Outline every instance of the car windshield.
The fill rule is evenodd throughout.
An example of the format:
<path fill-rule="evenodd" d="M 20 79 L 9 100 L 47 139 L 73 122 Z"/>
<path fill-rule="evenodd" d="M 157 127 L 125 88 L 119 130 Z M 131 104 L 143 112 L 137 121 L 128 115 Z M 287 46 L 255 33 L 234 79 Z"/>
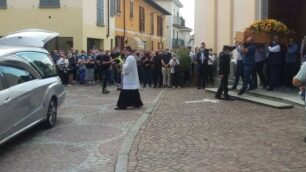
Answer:
<path fill-rule="evenodd" d="M 50 77 L 57 76 L 57 72 L 56 67 L 52 60 L 51 60 L 50 56 L 44 53 L 34 52 L 23 52 L 19 53 L 16 53 L 17 56 L 22 58 L 28 62 L 39 72 L 42 77 L 42 78 L 46 78 Z"/>

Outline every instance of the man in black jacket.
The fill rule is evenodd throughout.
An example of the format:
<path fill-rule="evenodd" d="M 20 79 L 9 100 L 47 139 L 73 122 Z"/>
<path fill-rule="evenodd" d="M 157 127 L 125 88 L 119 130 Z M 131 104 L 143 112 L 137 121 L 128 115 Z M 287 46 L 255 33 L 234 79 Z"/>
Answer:
<path fill-rule="evenodd" d="M 224 46 L 222 51 L 219 56 L 219 75 L 221 79 L 221 82 L 219 87 L 215 96 L 216 99 L 221 99 L 222 92 L 224 92 L 224 100 L 234 100 L 233 98 L 228 95 L 228 76 L 230 72 L 230 62 L 231 60 L 230 53 L 234 48 L 230 46 Z"/>
<path fill-rule="evenodd" d="M 207 80 L 208 59 L 209 57 L 209 49 L 206 49 L 206 44 L 203 42 L 202 41 L 200 51 L 197 53 L 196 60 L 195 60 L 197 64 L 198 78 L 198 89 L 205 89 Z"/>

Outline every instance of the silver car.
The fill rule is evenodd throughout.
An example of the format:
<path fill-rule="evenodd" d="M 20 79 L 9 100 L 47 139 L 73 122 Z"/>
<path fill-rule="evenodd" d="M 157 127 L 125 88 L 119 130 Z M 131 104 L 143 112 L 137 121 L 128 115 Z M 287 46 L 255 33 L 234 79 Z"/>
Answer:
<path fill-rule="evenodd" d="M 63 102 L 65 98 L 65 94 L 64 87 L 57 73 L 55 64 L 53 62 L 47 50 L 43 48 L 46 43 L 59 35 L 58 33 L 35 29 L 31 29 L 13 33 L 0 39 L 0 145 L 17 135 L 39 123 L 43 123 L 46 128 L 51 128 L 55 126 L 57 117 L 57 109 Z"/>

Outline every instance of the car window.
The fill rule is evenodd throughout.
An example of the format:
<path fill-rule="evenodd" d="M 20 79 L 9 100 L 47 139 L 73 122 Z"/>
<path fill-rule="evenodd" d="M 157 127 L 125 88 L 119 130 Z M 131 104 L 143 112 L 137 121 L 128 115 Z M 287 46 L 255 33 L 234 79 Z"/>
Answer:
<path fill-rule="evenodd" d="M 0 66 L 0 69 L 3 75 L 6 80 L 8 87 L 11 87 L 20 84 L 30 81 L 34 79 L 28 71 L 21 69 L 13 67 L 7 66 Z"/>
<path fill-rule="evenodd" d="M 39 72 L 42 77 L 42 78 L 46 78 L 50 77 L 57 76 L 57 72 L 55 64 L 53 62 L 48 54 L 36 52 L 23 52 L 15 54 L 27 61 Z"/>
<path fill-rule="evenodd" d="M 0 91 L 4 89 L 4 78 L 3 78 L 0 70 Z"/>

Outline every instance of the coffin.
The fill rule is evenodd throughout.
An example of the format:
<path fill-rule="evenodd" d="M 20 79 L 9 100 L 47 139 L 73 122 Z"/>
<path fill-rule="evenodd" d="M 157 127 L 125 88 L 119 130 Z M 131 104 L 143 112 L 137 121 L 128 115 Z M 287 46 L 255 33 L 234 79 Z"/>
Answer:
<path fill-rule="evenodd" d="M 273 37 L 274 35 L 278 35 L 279 37 L 279 42 L 285 44 L 287 43 L 289 38 L 292 37 L 294 37 L 294 34 L 277 33 L 259 32 L 255 32 L 247 30 L 248 31 L 240 32 L 236 31 L 236 41 L 243 42 L 245 42 L 248 37 L 253 36 L 253 40 L 255 43 L 259 43 L 266 44 L 272 42 Z"/>

